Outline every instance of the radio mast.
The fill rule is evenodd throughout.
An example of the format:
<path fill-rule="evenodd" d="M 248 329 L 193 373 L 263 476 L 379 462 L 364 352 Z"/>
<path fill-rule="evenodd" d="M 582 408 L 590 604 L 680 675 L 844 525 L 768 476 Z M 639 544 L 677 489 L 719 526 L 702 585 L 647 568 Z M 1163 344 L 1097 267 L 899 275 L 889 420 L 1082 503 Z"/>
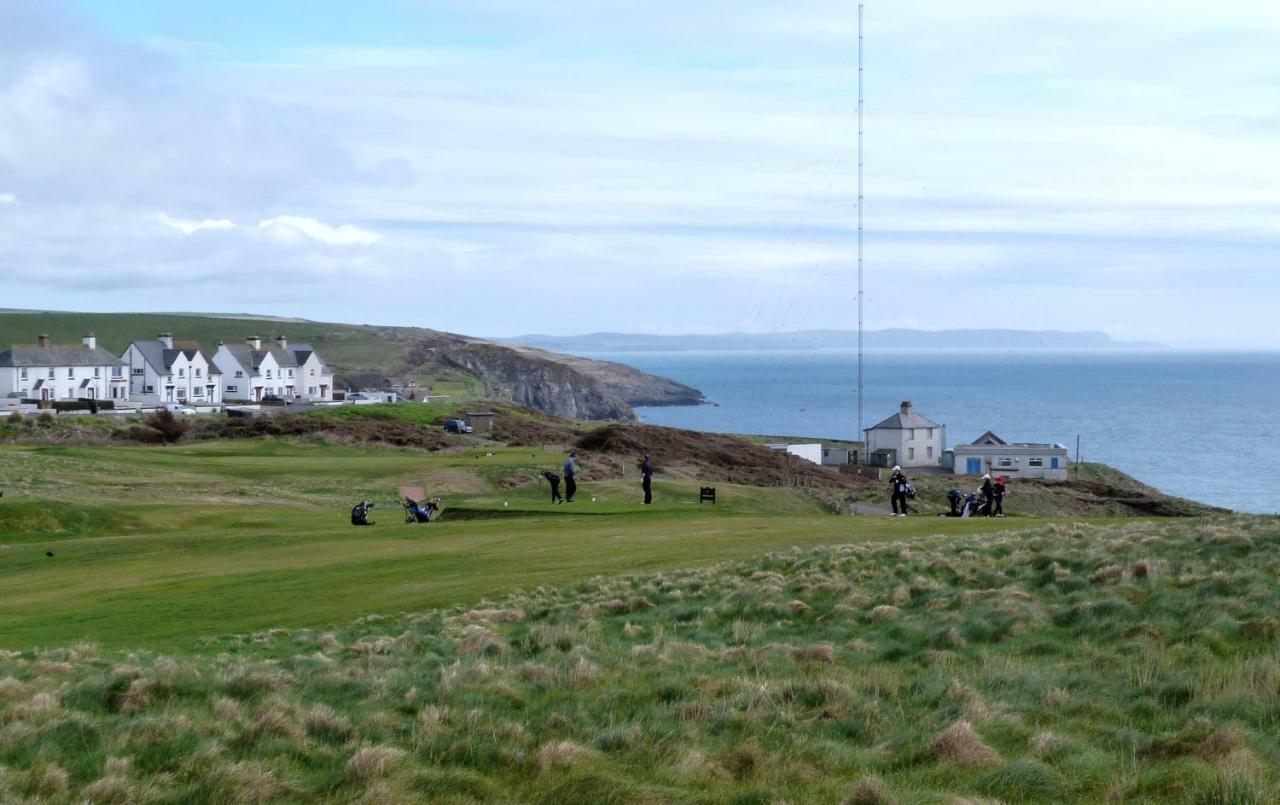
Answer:
<path fill-rule="evenodd" d="M 857 440 L 863 442 L 862 454 L 866 452 L 864 420 L 864 305 L 863 262 L 863 138 L 864 95 L 863 90 L 863 17 L 864 3 L 858 4 L 858 96 L 857 119 L 857 270 L 858 292 L 857 296 L 858 318 L 857 418 Z M 858 462 L 866 464 L 866 455 L 861 455 Z"/>

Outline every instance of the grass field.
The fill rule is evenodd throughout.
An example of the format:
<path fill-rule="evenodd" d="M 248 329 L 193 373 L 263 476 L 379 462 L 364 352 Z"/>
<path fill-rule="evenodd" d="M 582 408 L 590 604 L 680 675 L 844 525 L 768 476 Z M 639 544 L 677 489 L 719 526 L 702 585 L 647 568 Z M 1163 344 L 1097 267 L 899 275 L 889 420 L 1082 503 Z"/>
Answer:
<path fill-rule="evenodd" d="M 718 505 L 698 505 L 695 480 L 659 481 L 654 506 L 642 507 L 634 480 L 592 480 L 589 455 L 575 504 L 552 505 L 537 472 L 560 463 L 563 452 L 500 446 L 470 435 L 434 452 L 291 438 L 221 439 L 159 447 L 98 444 L 0 445 L 0 802 L 424 802 L 667 803 L 1277 802 L 1280 761 L 1280 522 L 1268 518 L 963 520 L 837 516 L 821 492 L 718 484 Z M 405 526 L 396 499 L 401 485 L 421 486 L 446 502 L 443 521 Z M 362 497 L 377 501 L 374 528 L 350 527 L 347 510 Z M 392 412 L 424 426 L 437 414 L 424 405 Z"/>
<path fill-rule="evenodd" d="M 544 482 L 502 489 L 504 479 L 534 477 L 541 467 L 558 467 L 562 454 L 490 445 L 435 453 L 280 440 L 220 440 L 168 447 L 35 446 L 0 448 L 0 540 L 0 647 L 56 646 L 87 637 L 107 646 L 191 649 L 204 637 L 276 626 L 324 626 L 370 612 L 390 613 L 469 602 L 521 588 L 572 583 L 597 574 L 690 567 L 758 555 L 771 549 L 997 529 L 997 522 L 944 523 L 927 517 L 899 521 L 831 516 L 817 499 L 790 490 L 721 486 L 719 504 L 698 506 L 694 483 L 657 483 L 655 506 L 641 508 L 634 485 L 623 481 L 584 484 L 573 505 L 551 506 Z M 404 526 L 395 493 L 400 484 L 417 485 L 445 498 L 445 520 L 425 526 Z M 348 509 L 362 497 L 378 501 L 373 529 L 349 526 Z"/>

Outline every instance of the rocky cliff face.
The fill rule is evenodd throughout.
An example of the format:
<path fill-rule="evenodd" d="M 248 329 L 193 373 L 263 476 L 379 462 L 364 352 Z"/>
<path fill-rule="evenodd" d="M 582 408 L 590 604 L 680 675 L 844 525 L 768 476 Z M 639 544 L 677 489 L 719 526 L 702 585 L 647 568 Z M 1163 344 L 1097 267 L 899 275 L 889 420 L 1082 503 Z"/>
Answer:
<path fill-rule="evenodd" d="M 625 420 L 634 418 L 633 406 L 700 404 L 705 401 L 701 392 L 670 379 L 649 375 L 625 365 L 560 354 L 534 348 L 504 344 L 448 333 L 417 329 L 391 328 L 381 334 L 385 344 L 401 344 L 402 363 L 396 371 L 408 374 L 427 371 L 430 367 L 446 367 L 475 377 L 485 384 L 487 396 L 495 400 L 508 401 L 567 419 L 580 420 Z"/>
<path fill-rule="evenodd" d="M 440 356 L 443 363 L 472 375 L 485 382 L 489 398 L 507 400 L 561 417 L 577 420 L 627 419 L 635 418 L 630 404 L 610 392 L 600 380 L 566 364 L 487 342 L 473 342 L 461 347 L 447 350 Z"/>

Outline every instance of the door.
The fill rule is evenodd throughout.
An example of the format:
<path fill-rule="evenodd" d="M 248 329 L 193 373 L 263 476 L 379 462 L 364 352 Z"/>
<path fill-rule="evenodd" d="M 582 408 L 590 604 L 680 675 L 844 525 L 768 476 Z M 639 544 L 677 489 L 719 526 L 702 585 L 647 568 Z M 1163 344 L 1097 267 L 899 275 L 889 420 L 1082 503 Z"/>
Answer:
<path fill-rule="evenodd" d="M 1055 470 L 1061 468 L 1059 463 L 1060 459 L 1057 457 L 1052 457 L 1050 467 Z"/>
<path fill-rule="evenodd" d="M 981 475 L 982 471 L 983 463 L 981 458 L 967 458 L 967 475 Z"/>

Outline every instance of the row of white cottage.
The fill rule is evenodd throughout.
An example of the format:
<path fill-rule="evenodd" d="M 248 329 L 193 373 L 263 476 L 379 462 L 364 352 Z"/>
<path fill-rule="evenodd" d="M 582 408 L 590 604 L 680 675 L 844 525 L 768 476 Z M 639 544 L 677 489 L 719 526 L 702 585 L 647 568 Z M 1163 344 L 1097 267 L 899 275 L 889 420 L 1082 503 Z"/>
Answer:
<path fill-rule="evenodd" d="M 266 344 L 256 335 L 235 346 L 220 341 L 212 359 L 196 344 L 176 344 L 171 333 L 161 333 L 156 339 L 133 341 L 119 357 L 99 346 L 93 333 L 86 335 L 79 344 L 56 345 L 43 333 L 35 345 L 13 345 L 0 353 L 0 398 L 34 399 L 43 401 L 93 399 L 146 404 L 178 403 L 214 405 L 232 401 L 257 402 L 272 396 L 283 400 L 326 401 L 333 400 L 333 372 L 310 344 L 290 344 L 283 335 Z"/>

